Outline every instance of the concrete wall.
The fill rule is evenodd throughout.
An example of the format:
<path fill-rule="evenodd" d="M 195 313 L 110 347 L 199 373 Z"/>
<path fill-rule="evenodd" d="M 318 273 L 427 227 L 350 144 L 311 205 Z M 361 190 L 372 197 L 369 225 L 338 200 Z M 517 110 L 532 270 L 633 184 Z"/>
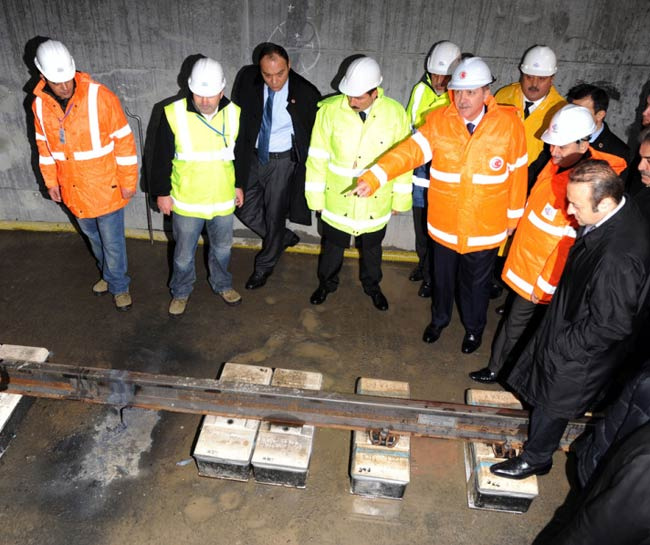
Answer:
<path fill-rule="evenodd" d="M 238 68 L 250 62 L 254 46 L 267 39 L 284 45 L 290 52 L 294 68 L 316 84 L 323 93 L 333 92 L 331 84 L 343 59 L 356 52 L 374 56 L 383 67 L 386 93 L 406 104 L 411 87 L 422 74 L 426 53 L 433 42 L 446 38 L 459 44 L 463 50 L 485 57 L 497 79 L 493 90 L 518 78 L 518 65 L 524 50 L 536 43 L 547 44 L 555 50 L 560 62 L 555 84 L 563 95 L 578 80 L 596 82 L 615 89 L 620 98 L 611 102 L 608 120 L 613 130 L 626 141 L 640 114 L 640 100 L 650 84 L 650 3 L 646 0 L 567 2 L 563 0 L 458 0 L 452 3 L 435 0 L 375 0 L 371 2 L 336 0 L 199 0 L 186 2 L 175 0 L 4 0 L 0 18 L 0 41 L 4 53 L 0 60 L 0 220 L 66 222 L 68 218 L 59 206 L 45 198 L 37 175 L 29 106 L 35 75 L 31 60 L 39 37 L 53 37 L 67 44 L 79 67 L 118 93 L 127 109 L 142 118 L 145 132 L 154 106 L 179 91 L 177 80 L 185 59 L 200 52 L 220 60 L 226 68 L 229 89 Z M 413 248 L 410 214 L 392 219 L 386 244 L 408 249 Z M 128 227 L 146 228 L 145 199 L 140 192 L 126 210 Z M 161 214 L 153 214 L 155 228 L 162 228 Z M 300 230 L 315 234 L 315 228 Z"/>

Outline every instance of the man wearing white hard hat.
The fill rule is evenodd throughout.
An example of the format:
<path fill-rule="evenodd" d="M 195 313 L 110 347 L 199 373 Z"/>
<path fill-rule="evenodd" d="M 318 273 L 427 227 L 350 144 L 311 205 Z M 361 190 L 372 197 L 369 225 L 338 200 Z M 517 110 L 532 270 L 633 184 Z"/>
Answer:
<path fill-rule="evenodd" d="M 126 311 L 132 306 L 129 290 L 130 279 L 127 273 L 127 259 L 124 222 L 124 209 L 136 191 L 138 168 L 134 137 L 123 112 L 118 97 L 103 85 L 92 80 L 89 74 L 76 71 L 74 60 L 65 46 L 60 41 L 48 40 L 39 45 L 34 62 L 41 75 L 41 80 L 34 89 L 33 108 L 36 140 L 39 156 L 39 167 L 51 199 L 64 204 L 76 218 L 81 232 L 87 237 L 100 271 L 100 279 L 91 287 L 95 296 L 111 293 L 117 310 Z"/>
<path fill-rule="evenodd" d="M 552 83 L 557 70 L 557 61 L 556 56 L 552 49 L 544 45 L 535 45 L 527 50 L 520 65 L 520 80 L 498 90 L 495 96 L 498 103 L 515 106 L 523 122 L 526 133 L 528 160 L 529 164 L 533 163 L 538 157 L 544 146 L 544 142 L 540 138 L 541 134 L 548 126 L 553 115 L 567 103 Z"/>
<path fill-rule="evenodd" d="M 522 123 L 513 107 L 498 105 L 489 91 L 493 78 L 488 65 L 480 57 L 471 57 L 460 62 L 453 72 L 448 88 L 453 91 L 453 102 L 448 106 L 436 109 L 427 116 L 424 124 L 408 139 L 385 154 L 360 177 L 354 194 L 367 197 L 382 189 L 390 179 L 431 160 L 428 200 L 428 229 L 432 242 L 433 264 L 433 289 L 432 318 L 422 337 L 426 343 L 435 343 L 451 319 L 455 297 L 457 293 L 461 320 L 466 330 L 460 350 L 467 354 L 475 351 L 481 344 L 489 298 L 489 283 L 498 248 L 515 229 L 523 213 L 526 194 L 527 160 L 525 134 Z"/>
<path fill-rule="evenodd" d="M 538 177 L 528 199 L 525 210 L 514 237 L 502 274 L 502 279 L 514 293 L 512 301 L 494 340 L 488 366 L 468 375 L 475 381 L 485 383 L 495 382 L 507 361 L 514 361 L 517 356 L 513 350 L 523 336 L 530 334 L 538 323 L 556 291 L 570 249 L 576 239 L 577 220 L 567 213 L 566 190 L 571 170 L 587 159 L 601 159 L 607 161 L 618 175 L 626 166 L 626 161 L 615 155 L 602 152 L 590 146 L 590 136 L 597 128 L 589 109 L 574 105 L 567 105 L 555 114 L 548 129 L 543 134 L 541 139 L 550 146 L 551 158 Z"/>
<path fill-rule="evenodd" d="M 310 209 L 320 212 L 322 223 L 322 242 L 318 268 L 319 285 L 310 298 L 311 304 L 322 304 L 328 295 L 337 289 L 345 249 L 349 247 L 351 235 L 360 250 L 360 278 L 363 289 L 377 309 L 384 311 L 388 309 L 388 302 L 380 288 L 381 278 L 382 241 L 392 213 L 408 211 L 411 206 L 411 175 L 407 174 L 389 179 L 373 199 L 361 199 L 351 194 L 356 178 L 379 155 L 410 134 L 410 127 L 405 110 L 398 102 L 386 96 L 380 85 L 383 79 L 378 63 L 370 57 L 361 57 L 352 61 L 339 85 L 341 93 L 321 101 L 312 133 L 307 162 L 305 194 Z"/>
<path fill-rule="evenodd" d="M 454 43 L 447 41 L 441 41 L 434 45 L 426 60 L 426 71 L 419 82 L 413 88 L 407 108 L 407 114 L 414 130 L 424 123 L 426 115 L 433 109 L 451 104 L 447 87 L 453 71 L 461 57 L 460 48 Z M 429 163 L 415 169 L 413 173 L 413 207 L 412 212 L 415 237 L 415 247 L 418 258 L 418 263 L 409 276 L 410 281 L 422 281 L 417 294 L 422 297 L 430 297 L 432 290 L 430 263 L 429 238 L 426 225 L 427 205 L 426 195 L 429 184 Z"/>
<path fill-rule="evenodd" d="M 184 314 L 196 278 L 195 255 L 200 235 L 205 228 L 209 244 L 208 257 L 209 283 L 214 293 L 220 296 L 228 306 L 241 304 L 241 296 L 232 286 L 232 276 L 228 269 L 231 256 L 234 210 L 243 204 L 243 191 L 235 186 L 234 161 L 234 149 L 239 127 L 239 107 L 223 95 L 226 81 L 221 63 L 209 58 L 201 58 L 195 62 L 188 83 L 189 95 L 166 106 L 156 137 L 151 185 L 151 193 L 157 197 L 157 205 L 163 214 L 172 216 L 172 225 L 175 244 L 170 288 L 172 297 L 168 312 L 171 317 L 178 317 Z"/>

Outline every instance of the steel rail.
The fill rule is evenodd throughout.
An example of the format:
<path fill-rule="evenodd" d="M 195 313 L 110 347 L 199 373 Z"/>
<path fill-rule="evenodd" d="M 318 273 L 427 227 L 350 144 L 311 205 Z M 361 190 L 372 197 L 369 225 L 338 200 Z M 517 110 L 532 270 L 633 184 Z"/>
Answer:
<path fill-rule="evenodd" d="M 35 397 L 72 400 L 123 407 L 135 407 L 184 413 L 220 415 L 238 418 L 252 418 L 280 423 L 355 430 L 387 430 L 392 433 L 436 438 L 470 440 L 520 447 L 527 437 L 528 412 L 521 410 L 408 399 L 336 393 L 156 374 L 4 358 L 0 360 L 0 391 Z M 569 422 L 560 446 L 565 451 L 589 423 L 586 419 Z"/>

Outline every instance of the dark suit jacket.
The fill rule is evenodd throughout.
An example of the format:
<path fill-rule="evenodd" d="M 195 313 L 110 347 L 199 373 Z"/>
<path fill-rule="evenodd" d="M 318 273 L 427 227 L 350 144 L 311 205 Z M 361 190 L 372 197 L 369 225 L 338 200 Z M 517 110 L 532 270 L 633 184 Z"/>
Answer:
<path fill-rule="evenodd" d="M 307 206 L 304 195 L 305 163 L 308 151 L 312 128 L 315 118 L 320 94 L 317 88 L 307 80 L 290 69 L 287 110 L 292 118 L 294 134 L 294 158 L 296 166 L 291 184 L 289 219 L 294 222 L 307 225 L 311 225 L 311 212 Z M 241 108 L 239 133 L 235 147 L 235 162 L 236 186 L 243 188 L 245 193 L 249 180 L 250 162 L 256 159 L 254 153 L 256 141 L 261 124 L 263 112 L 263 93 L 264 83 L 258 65 L 249 65 L 242 68 L 236 77 L 231 96 L 232 101 Z"/>
<path fill-rule="evenodd" d="M 619 176 L 624 180 L 627 178 L 627 172 L 630 166 L 629 163 L 630 149 L 625 143 L 610 130 L 606 122 L 603 122 L 604 126 L 603 130 L 596 140 L 592 143 L 590 145 L 599 151 L 612 154 L 624 158 L 628 163 L 627 168 L 621 172 Z"/>

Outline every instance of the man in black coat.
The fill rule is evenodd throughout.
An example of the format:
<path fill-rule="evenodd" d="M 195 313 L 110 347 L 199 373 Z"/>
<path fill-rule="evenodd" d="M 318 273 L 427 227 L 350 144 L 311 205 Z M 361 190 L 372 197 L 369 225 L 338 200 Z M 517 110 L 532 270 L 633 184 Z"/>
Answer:
<path fill-rule="evenodd" d="M 624 442 L 607 453 L 602 469 L 591 484 L 581 496 L 577 508 L 566 521 L 566 515 L 558 514 L 534 541 L 534 545 L 581 545 L 604 544 L 629 545 L 650 545 L 650 517 L 647 512 L 650 501 L 650 421 L 631 434 Z"/>
<path fill-rule="evenodd" d="M 567 190 L 568 210 L 583 228 L 578 231 L 578 238 L 570 251 L 563 275 L 547 312 L 537 332 L 519 359 L 507 382 L 532 406 L 528 440 L 521 455 L 491 466 L 491 471 L 500 476 L 517 479 L 548 472 L 552 465 L 552 455 L 558 446 L 569 419 L 583 415 L 597 398 L 632 345 L 631 341 L 644 319 L 643 312 L 650 284 L 650 242 L 646 236 L 648 225 L 635 204 L 623 196 L 623 182 L 605 161 L 589 160 L 577 166 L 571 173 Z"/>
<path fill-rule="evenodd" d="M 620 442 L 642 425 L 650 420 L 650 360 L 647 360 L 636 375 L 626 384 L 620 396 L 607 410 L 604 417 L 596 423 L 591 432 L 582 436 L 576 441 L 575 446 L 577 461 L 577 474 L 581 485 L 585 487 L 591 479 L 604 456 L 612 446 Z"/>
<path fill-rule="evenodd" d="M 266 43 L 259 46 L 259 63 L 243 67 L 239 72 L 233 85 L 232 100 L 241 108 L 239 133 L 235 148 L 236 186 L 244 190 L 244 204 L 237 212 L 238 218 L 250 229 L 263 239 L 262 250 L 256 255 L 254 270 L 246 284 L 246 289 L 255 289 L 264 285 L 285 248 L 298 244 L 299 237 L 286 227 L 286 219 L 306 225 L 311 225 L 311 213 L 307 206 L 304 195 L 305 166 L 311 133 L 320 97 L 318 89 L 304 78 L 293 71 L 286 50 L 277 44 Z"/>

